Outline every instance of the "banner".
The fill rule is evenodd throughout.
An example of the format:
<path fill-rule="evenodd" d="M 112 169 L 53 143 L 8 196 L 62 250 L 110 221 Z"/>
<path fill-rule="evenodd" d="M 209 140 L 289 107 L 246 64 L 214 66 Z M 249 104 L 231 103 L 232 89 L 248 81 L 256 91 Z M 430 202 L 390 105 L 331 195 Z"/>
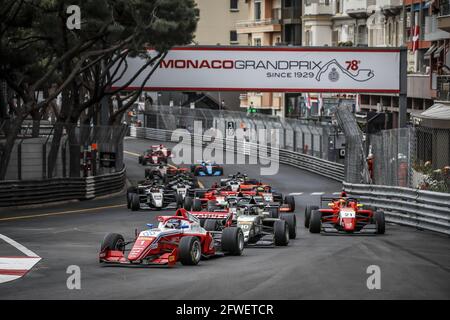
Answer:
<path fill-rule="evenodd" d="M 221 46 L 209 47 L 194 46 L 172 48 L 144 87 L 149 91 L 268 91 L 291 92 L 362 92 L 399 93 L 399 69 L 400 53 L 399 49 L 383 48 L 369 48 L 287 47 L 227 47 Z M 138 71 L 145 61 L 140 58 L 129 58 L 127 62 L 127 69 L 123 63 L 116 74 L 116 79 L 113 89 L 123 86 Z M 141 86 L 148 72 L 146 70 L 124 89 L 133 90 Z M 149 54 L 153 56 L 157 52 L 150 50 Z"/>

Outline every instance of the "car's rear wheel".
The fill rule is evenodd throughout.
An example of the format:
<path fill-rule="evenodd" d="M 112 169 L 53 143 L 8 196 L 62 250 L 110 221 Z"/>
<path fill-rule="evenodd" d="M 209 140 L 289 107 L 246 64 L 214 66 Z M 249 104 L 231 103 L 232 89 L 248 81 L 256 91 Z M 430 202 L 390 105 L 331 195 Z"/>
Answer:
<path fill-rule="evenodd" d="M 191 197 L 187 196 L 186 196 L 184 200 L 184 208 L 189 211 L 193 208 L 192 207 L 193 202 Z"/>
<path fill-rule="evenodd" d="M 125 242 L 123 236 L 119 234 L 115 233 L 110 233 L 105 236 L 105 237 L 102 242 L 101 247 L 101 252 L 102 252 L 106 250 L 115 250 L 124 252 L 125 248 Z"/>
<path fill-rule="evenodd" d="M 289 242 L 289 233 L 288 226 L 285 220 L 276 220 L 274 224 L 274 241 L 276 246 L 287 246 Z"/>
<path fill-rule="evenodd" d="M 186 236 L 181 238 L 178 248 L 178 253 L 179 261 L 184 265 L 196 265 L 200 262 L 202 252 L 201 249 L 201 244 L 198 238 L 193 236 Z"/>
<path fill-rule="evenodd" d="M 204 223 L 203 228 L 208 231 L 217 231 L 217 229 L 218 221 L 215 219 L 206 219 Z"/>
<path fill-rule="evenodd" d="M 322 215 L 320 211 L 318 210 L 313 210 L 311 213 L 311 215 L 309 227 L 309 231 L 312 233 L 320 233 L 321 229 L 321 225 Z"/>
<path fill-rule="evenodd" d="M 385 215 L 383 211 L 375 211 L 374 214 L 374 218 L 376 225 L 377 230 L 377 234 L 384 234 L 385 232 Z"/>
<path fill-rule="evenodd" d="M 288 226 L 289 234 L 289 238 L 291 239 L 295 239 L 296 237 L 296 216 L 292 213 L 285 213 L 280 215 L 280 219 L 286 221 L 286 222 Z"/>
<path fill-rule="evenodd" d="M 200 199 L 195 199 L 193 200 L 192 209 L 194 211 L 200 211 L 202 210 L 202 206 L 201 201 Z"/>
<path fill-rule="evenodd" d="M 286 196 L 284 201 L 289 207 L 291 211 L 295 211 L 295 200 L 293 196 Z"/>
<path fill-rule="evenodd" d="M 316 206 L 307 205 L 305 209 L 305 217 L 304 225 L 306 228 L 310 228 L 309 227 L 311 216 L 311 212 L 315 210 L 318 210 L 319 208 L 320 207 Z"/>
<path fill-rule="evenodd" d="M 244 235 L 242 231 L 239 227 L 228 227 L 223 230 L 221 238 L 221 246 L 223 251 L 231 255 L 235 255 L 237 256 L 241 255 L 244 249 Z"/>
<path fill-rule="evenodd" d="M 139 195 L 134 193 L 132 196 L 131 201 L 131 210 L 134 211 L 138 211 L 140 208 L 140 199 Z"/>
<path fill-rule="evenodd" d="M 271 218 L 279 218 L 279 207 L 269 207 L 267 208 L 268 210 L 270 219 Z"/>
<path fill-rule="evenodd" d="M 177 205 L 177 209 L 179 208 L 183 208 L 184 203 L 183 198 L 180 194 L 177 193 L 175 196 L 175 200 Z"/>

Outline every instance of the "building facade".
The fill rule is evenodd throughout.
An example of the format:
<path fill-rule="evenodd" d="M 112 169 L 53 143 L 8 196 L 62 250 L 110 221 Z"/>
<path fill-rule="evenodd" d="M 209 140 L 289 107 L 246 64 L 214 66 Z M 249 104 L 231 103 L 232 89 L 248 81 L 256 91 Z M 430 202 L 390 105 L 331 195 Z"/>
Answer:
<path fill-rule="evenodd" d="M 305 0 L 302 19 L 303 35 L 303 45 L 310 46 L 401 47 L 408 46 L 408 94 L 407 107 L 409 113 L 424 110 L 431 106 L 436 101 L 449 100 L 448 88 L 450 69 L 446 67 L 450 64 L 449 56 L 450 20 L 448 0 Z M 393 125 L 397 125 L 398 109 L 398 95 L 362 94 L 361 99 L 361 107 L 363 111 L 381 111 L 389 113 Z"/>
<path fill-rule="evenodd" d="M 237 23 L 237 33 L 247 38 L 247 45 L 254 46 L 298 45 L 301 45 L 301 37 L 302 33 L 301 24 L 301 18 L 302 6 L 300 0 L 247 0 L 248 12 L 248 18 Z M 240 104 L 241 108 L 247 108 L 252 107 L 259 110 L 259 112 L 284 116 L 284 110 L 286 95 L 282 93 L 258 92 L 248 92 L 241 95 L 240 100 Z"/>
<path fill-rule="evenodd" d="M 195 36 L 194 42 L 199 45 L 247 45 L 247 38 L 242 34 L 238 34 L 236 28 L 236 24 L 240 21 L 247 19 L 248 15 L 248 6 L 245 0 L 195 0 L 200 11 L 200 15 Z"/>

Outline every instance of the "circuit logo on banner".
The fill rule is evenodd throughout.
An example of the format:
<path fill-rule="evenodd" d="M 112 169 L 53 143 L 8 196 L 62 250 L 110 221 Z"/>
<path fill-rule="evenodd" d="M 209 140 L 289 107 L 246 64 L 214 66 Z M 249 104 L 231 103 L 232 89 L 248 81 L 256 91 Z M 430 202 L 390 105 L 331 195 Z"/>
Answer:
<path fill-rule="evenodd" d="M 145 86 L 145 90 L 199 90 L 222 91 L 265 91 L 320 92 L 376 92 L 399 93 L 399 73 L 400 49 L 318 48 L 244 47 L 205 47 L 197 46 L 175 48 L 169 52 Z M 126 69 L 122 69 L 123 75 L 117 82 L 115 88 L 126 84 L 145 62 L 142 58 L 129 58 Z M 147 74 L 144 72 L 126 87 L 131 90 L 141 86 Z M 149 50 L 149 56 L 156 56 L 156 51 Z M 124 64 L 118 68 L 126 68 Z"/>

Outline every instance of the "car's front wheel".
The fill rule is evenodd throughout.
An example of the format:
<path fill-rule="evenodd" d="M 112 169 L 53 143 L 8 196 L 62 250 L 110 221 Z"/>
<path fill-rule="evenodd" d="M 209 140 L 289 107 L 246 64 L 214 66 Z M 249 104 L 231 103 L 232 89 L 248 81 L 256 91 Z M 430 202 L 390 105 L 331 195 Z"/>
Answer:
<path fill-rule="evenodd" d="M 312 233 L 320 233 L 321 229 L 321 225 L 322 213 L 318 210 L 313 210 L 311 213 L 311 217 L 309 227 L 309 231 Z"/>
<path fill-rule="evenodd" d="M 385 215 L 383 211 L 375 211 L 374 214 L 374 219 L 376 224 L 377 234 L 384 234 L 385 232 Z"/>
<path fill-rule="evenodd" d="M 184 265 L 196 265 L 200 262 L 202 252 L 201 249 L 201 244 L 198 238 L 193 236 L 186 236 L 181 238 L 178 248 L 178 253 L 179 261 Z"/>
<path fill-rule="evenodd" d="M 289 233 L 288 226 L 285 220 L 276 220 L 274 224 L 274 241 L 276 246 L 287 246 L 289 242 Z"/>
<path fill-rule="evenodd" d="M 244 249 L 244 235 L 240 227 L 228 227 L 223 230 L 221 238 L 221 246 L 223 251 L 231 255 L 237 256 L 241 255 Z"/>

